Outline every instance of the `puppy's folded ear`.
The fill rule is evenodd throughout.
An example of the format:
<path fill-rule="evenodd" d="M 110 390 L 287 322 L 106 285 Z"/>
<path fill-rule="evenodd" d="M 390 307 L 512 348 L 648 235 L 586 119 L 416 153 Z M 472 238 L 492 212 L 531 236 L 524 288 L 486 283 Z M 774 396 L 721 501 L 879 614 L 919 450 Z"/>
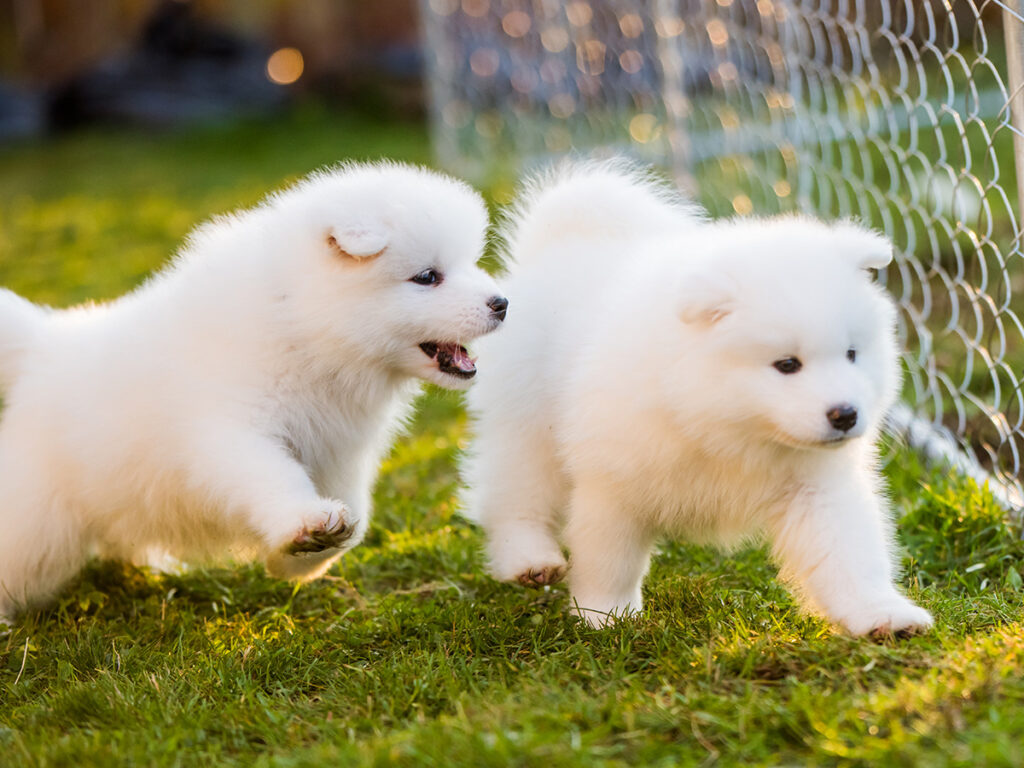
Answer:
<path fill-rule="evenodd" d="M 732 312 L 736 294 L 734 287 L 727 276 L 706 271 L 696 271 L 683 276 L 677 293 L 678 299 L 678 315 L 683 322 L 688 324 L 713 325 Z"/>
<path fill-rule="evenodd" d="M 369 259 L 379 256 L 388 247 L 388 240 L 382 229 L 367 227 L 332 227 L 328 232 L 326 238 L 329 245 L 339 256 L 360 261 Z"/>
<path fill-rule="evenodd" d="M 853 261 L 857 268 L 864 269 L 880 269 L 890 264 L 893 258 L 894 246 L 887 237 L 879 233 L 852 222 L 840 222 L 834 226 L 833 231 L 839 239 L 838 246 L 840 253 L 846 254 Z"/>

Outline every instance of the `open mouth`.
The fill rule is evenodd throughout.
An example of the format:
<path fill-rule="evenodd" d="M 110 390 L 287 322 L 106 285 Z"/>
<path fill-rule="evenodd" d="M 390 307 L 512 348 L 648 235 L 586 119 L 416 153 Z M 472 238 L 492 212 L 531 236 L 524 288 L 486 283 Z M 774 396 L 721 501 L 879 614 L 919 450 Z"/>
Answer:
<path fill-rule="evenodd" d="M 460 378 L 468 379 L 474 377 L 477 371 L 474 359 L 470 358 L 466 348 L 456 343 L 425 342 L 418 345 L 421 349 L 430 359 L 435 360 L 440 371 Z"/>

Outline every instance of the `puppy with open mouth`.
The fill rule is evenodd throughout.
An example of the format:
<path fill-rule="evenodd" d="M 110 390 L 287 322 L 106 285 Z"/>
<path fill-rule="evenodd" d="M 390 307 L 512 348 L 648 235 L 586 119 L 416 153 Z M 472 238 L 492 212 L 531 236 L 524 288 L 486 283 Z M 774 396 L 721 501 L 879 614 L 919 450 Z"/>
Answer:
<path fill-rule="evenodd" d="M 37 306 L 8 291 L 0 291 L 0 380 L 5 406 L 0 423 L 0 619 L 46 600 L 93 555 L 126 559 L 263 558 L 270 573 L 297 580 L 316 577 L 363 536 L 369 519 L 371 487 L 381 458 L 423 380 L 450 388 L 465 388 L 477 370 L 464 344 L 500 326 L 509 304 L 479 265 L 489 219 L 481 197 L 463 183 L 426 170 L 395 164 L 366 164 L 320 172 L 248 211 L 216 219 L 196 230 L 176 260 L 139 289 L 115 301 L 58 311 Z"/>
<path fill-rule="evenodd" d="M 874 447 L 883 415 L 900 388 L 894 305 L 866 271 L 889 263 L 893 248 L 883 237 L 851 223 L 829 224 L 797 217 L 710 222 L 672 191 L 622 164 L 573 167 L 530 184 L 508 224 L 509 273 L 501 283 L 516 300 L 515 319 L 479 345 L 482 375 L 468 397 L 477 432 L 465 469 L 467 513 L 486 529 L 491 570 L 500 579 L 541 586 L 568 576 L 574 608 L 594 626 L 642 609 L 641 588 L 655 541 L 665 534 L 729 546 L 760 535 L 769 539 L 782 573 L 805 606 L 853 634 L 921 631 L 931 625 L 931 617 L 898 590 L 889 508 L 876 467 Z"/>

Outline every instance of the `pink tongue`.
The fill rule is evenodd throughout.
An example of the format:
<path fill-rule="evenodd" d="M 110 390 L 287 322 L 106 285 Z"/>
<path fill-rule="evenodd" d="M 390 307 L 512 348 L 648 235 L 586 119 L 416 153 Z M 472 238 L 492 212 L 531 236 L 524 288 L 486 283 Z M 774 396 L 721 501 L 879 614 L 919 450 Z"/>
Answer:
<path fill-rule="evenodd" d="M 469 371 L 475 369 L 474 361 L 468 355 L 465 349 L 457 345 L 452 345 L 448 350 L 452 357 L 452 365 L 464 371 Z"/>

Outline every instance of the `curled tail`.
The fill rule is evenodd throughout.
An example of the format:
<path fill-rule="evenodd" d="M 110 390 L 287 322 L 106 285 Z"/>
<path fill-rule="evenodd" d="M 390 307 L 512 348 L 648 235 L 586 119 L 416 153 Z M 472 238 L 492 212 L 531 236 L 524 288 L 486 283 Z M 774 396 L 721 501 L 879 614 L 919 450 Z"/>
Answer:
<path fill-rule="evenodd" d="M 549 246 L 560 238 L 585 238 L 600 239 L 666 233 L 704 219 L 705 212 L 652 172 L 619 157 L 613 160 L 566 163 L 534 176 L 525 183 L 499 231 L 504 247 L 505 262 L 523 264 L 540 245 Z"/>
<path fill-rule="evenodd" d="M 0 289 L 0 391 L 7 390 L 20 376 L 22 359 L 44 324 L 48 310 L 36 305 L 6 289 Z"/>

